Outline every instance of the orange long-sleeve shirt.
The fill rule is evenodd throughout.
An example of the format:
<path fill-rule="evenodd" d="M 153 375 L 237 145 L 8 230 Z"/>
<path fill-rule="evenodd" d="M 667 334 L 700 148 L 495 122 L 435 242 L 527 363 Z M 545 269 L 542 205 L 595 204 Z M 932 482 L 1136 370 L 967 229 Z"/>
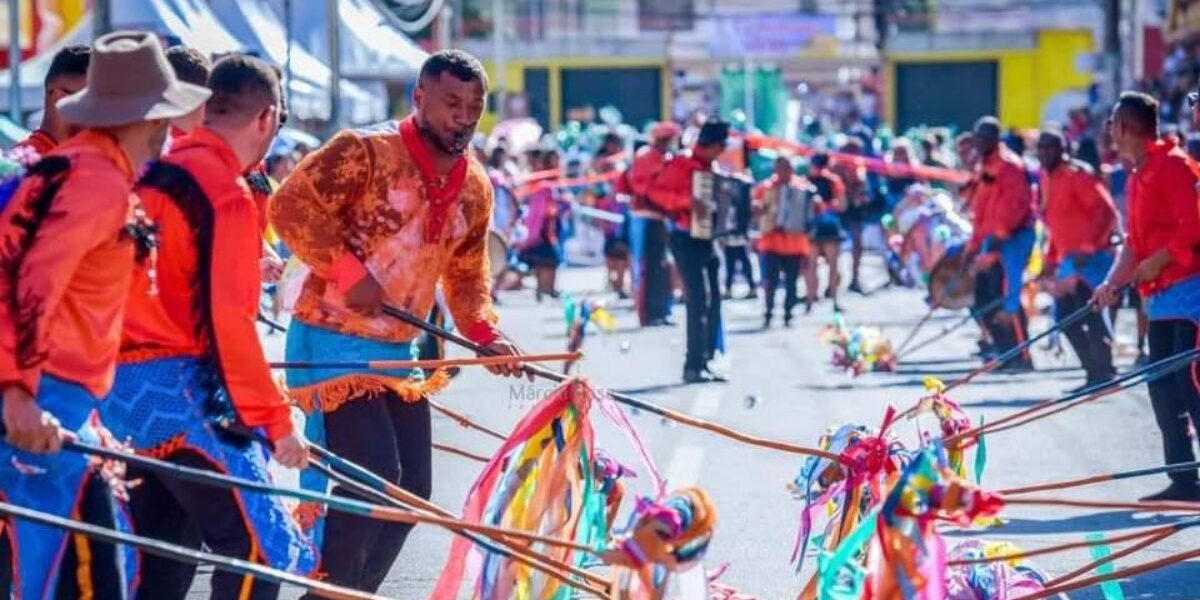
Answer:
<path fill-rule="evenodd" d="M 259 264 L 262 248 L 257 203 L 240 170 L 239 158 L 219 135 L 200 126 L 189 135 L 174 140 L 169 154 L 140 181 L 136 191 L 147 214 L 158 225 L 160 246 L 157 263 L 158 295 L 149 295 L 150 278 L 145 267 L 136 271 L 123 329 L 122 360 L 169 356 L 212 357 L 240 420 L 248 426 L 265 428 L 270 440 L 278 439 L 293 430 L 289 410 L 272 379 L 255 325 L 261 285 Z"/>
<path fill-rule="evenodd" d="M 690 227 L 691 208 L 693 196 L 692 185 L 694 172 L 711 171 L 713 165 L 704 163 L 688 155 L 677 155 L 668 160 L 661 171 L 648 188 L 647 195 L 652 202 L 664 211 L 680 230 L 688 231 Z"/>
<path fill-rule="evenodd" d="M 35 169 L 49 169 L 56 165 L 70 165 L 57 176 L 29 175 L 22 183 L 0 219 L 0 334 L 0 386 L 16 384 L 36 395 L 43 373 L 81 385 L 97 398 L 106 395 L 111 387 L 120 340 L 120 329 L 134 264 L 134 244 L 122 234 L 136 200 L 132 195 L 134 173 L 129 158 L 110 135 L 87 129 L 49 153 Z"/>
<path fill-rule="evenodd" d="M 974 227 L 969 246 L 972 250 L 978 250 L 985 239 L 990 237 L 1000 241 L 1005 240 L 1030 222 L 1033 212 L 1031 187 L 1021 159 L 1002 144 L 993 154 L 985 159 L 979 167 L 976 186 L 971 195 Z"/>
<path fill-rule="evenodd" d="M 804 233 L 787 231 L 778 228 L 763 234 L 757 243 L 757 250 L 761 252 L 789 256 L 805 256 L 811 254 L 811 245 L 808 235 Z M 787 183 L 781 183 L 777 176 L 773 176 L 754 187 L 753 198 L 756 205 L 761 207 L 769 201 L 767 191 L 782 185 L 788 185 L 798 190 L 805 190 L 808 186 L 796 175 Z"/>
<path fill-rule="evenodd" d="M 1068 161 L 1049 172 L 1043 170 L 1040 175 L 1040 187 L 1044 204 L 1043 219 L 1046 227 L 1047 241 L 1047 267 L 1050 271 L 1066 257 L 1075 253 L 1090 254 L 1108 247 L 1118 217 L 1114 203 L 1102 180 L 1084 163 Z"/>
<path fill-rule="evenodd" d="M 36 129 L 25 139 L 14 145 L 14 150 L 27 149 L 33 151 L 39 156 L 45 156 L 55 149 L 58 145 L 58 141 L 47 132 L 41 129 Z"/>
<path fill-rule="evenodd" d="M 490 343 L 498 334 L 494 326 L 498 318 L 491 304 L 486 239 L 492 212 L 493 191 L 484 167 L 464 156 L 440 186 L 429 162 L 428 154 L 411 117 L 402 123 L 390 122 L 368 130 L 345 130 L 303 160 L 271 199 L 270 222 L 287 245 L 312 271 L 306 280 L 295 310 L 296 319 L 351 335 L 396 342 L 412 340 L 418 331 L 387 316 L 371 318 L 347 310 L 344 303 L 345 293 L 368 271 L 383 285 L 387 301 L 422 316 L 432 308 L 436 283 L 441 282 L 447 304 L 458 327 L 475 342 Z"/>
<path fill-rule="evenodd" d="M 1167 288 L 1180 281 L 1200 273 L 1200 214 L 1197 210 L 1197 184 L 1200 180 L 1200 167 L 1179 147 L 1167 140 L 1149 144 L 1146 160 L 1130 177 L 1127 184 L 1128 221 L 1127 234 L 1135 259 L 1139 262 L 1166 248 L 1172 258 L 1155 279 L 1141 284 L 1139 288 L 1143 295 L 1147 296 Z"/>

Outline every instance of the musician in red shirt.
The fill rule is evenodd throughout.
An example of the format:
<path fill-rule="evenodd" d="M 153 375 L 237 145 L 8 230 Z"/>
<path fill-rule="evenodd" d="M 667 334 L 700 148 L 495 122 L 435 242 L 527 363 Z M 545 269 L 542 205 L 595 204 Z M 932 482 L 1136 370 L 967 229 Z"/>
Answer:
<path fill-rule="evenodd" d="M 667 255 L 668 233 L 662 210 L 652 204 L 648 195 L 651 184 L 655 181 L 671 157 L 671 149 L 681 133 L 680 127 L 671 121 L 655 124 L 651 131 L 651 143 L 637 152 L 626 178 L 627 191 L 631 196 L 631 213 L 634 218 L 634 240 L 638 241 L 639 269 L 636 296 L 639 319 L 643 326 L 656 326 L 669 325 L 671 285 Z"/>
<path fill-rule="evenodd" d="M 1037 150 L 1041 168 L 1039 184 L 1047 243 L 1042 278 L 1044 286 L 1055 299 L 1055 318 L 1059 320 L 1087 305 L 1095 288 L 1103 281 L 1114 261 L 1111 239 L 1118 222 L 1116 209 L 1104 183 L 1087 163 L 1071 159 L 1066 153 L 1066 144 L 1061 132 L 1047 130 L 1039 136 Z M 1112 350 L 1113 336 L 1106 312 L 1096 310 L 1083 320 L 1070 325 L 1063 330 L 1086 373 L 1086 380 L 1079 390 L 1107 381 L 1115 375 Z"/>
<path fill-rule="evenodd" d="M 15 151 L 32 151 L 38 156 L 44 156 L 79 131 L 79 127 L 64 120 L 59 114 L 56 104 L 58 100 L 82 90 L 86 84 L 86 75 L 92 50 L 86 45 L 72 45 L 64 48 L 54 55 L 44 79 L 44 101 L 42 123 L 27 138 L 14 146 Z"/>
<path fill-rule="evenodd" d="M 696 144 L 689 152 L 671 158 L 650 187 L 648 196 L 652 203 L 662 209 L 671 222 L 670 245 L 681 274 L 687 299 L 687 349 L 683 378 L 686 383 L 699 383 L 725 380 L 708 369 L 708 362 L 715 356 L 721 324 L 721 296 L 718 277 L 719 262 L 713 240 L 696 238 L 690 234 L 694 175 L 699 172 L 711 172 L 718 156 L 725 150 L 729 132 L 729 124 L 719 120 L 709 120 L 701 127 Z"/>
<path fill-rule="evenodd" d="M 996 352 L 1001 354 L 1018 346 L 1028 338 L 1028 323 L 1020 302 L 1023 275 L 1036 239 L 1032 206 L 1032 191 L 1022 158 L 1000 143 L 1001 129 L 995 117 L 984 117 L 975 125 L 974 138 L 980 160 L 976 170 L 976 183 L 971 193 L 974 230 L 967 246 L 971 268 L 976 273 L 975 304 L 977 310 L 989 308 L 978 316 L 993 340 Z M 997 369 L 1009 371 L 1027 371 L 1033 368 L 1031 357 L 1027 349 Z"/>
<path fill-rule="evenodd" d="M 1124 92 L 1112 111 L 1112 137 L 1121 157 L 1134 167 L 1127 184 L 1127 239 L 1112 270 L 1096 291 L 1095 300 L 1106 307 L 1114 302 L 1120 288 L 1132 282 L 1143 295 L 1150 323 L 1148 335 L 1150 359 L 1154 363 L 1200 346 L 1200 214 L 1197 210 L 1197 185 L 1200 181 L 1200 167 L 1173 143 L 1158 138 L 1158 101 L 1143 93 Z M 1200 369 L 1195 361 L 1185 368 L 1164 374 L 1149 382 L 1150 398 L 1162 436 L 1166 464 L 1195 461 L 1188 421 L 1200 425 Z M 1200 500 L 1197 470 L 1170 472 L 1171 483 L 1166 489 L 1142 500 Z"/>

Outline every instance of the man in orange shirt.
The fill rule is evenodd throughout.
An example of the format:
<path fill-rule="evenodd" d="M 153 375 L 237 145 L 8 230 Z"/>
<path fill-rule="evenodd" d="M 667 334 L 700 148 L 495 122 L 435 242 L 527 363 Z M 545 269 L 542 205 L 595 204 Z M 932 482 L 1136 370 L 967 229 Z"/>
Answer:
<path fill-rule="evenodd" d="M 636 301 L 641 325 L 650 327 L 669 325 L 671 287 L 667 254 L 668 233 L 663 213 L 648 197 L 650 187 L 671 157 L 671 148 L 681 133 L 680 127 L 671 121 L 655 124 L 651 131 L 651 143 L 639 151 L 627 173 L 627 185 L 631 198 L 631 213 L 634 218 L 634 236 L 639 256 L 639 271 L 637 279 Z"/>
<path fill-rule="evenodd" d="M 303 469 L 308 459 L 304 440 L 292 425 L 290 410 L 272 379 L 256 329 L 260 290 L 260 214 L 243 175 L 262 160 L 282 122 L 281 88 L 273 67 L 253 57 L 232 55 L 219 61 L 213 69 L 204 122 L 173 142 L 169 153 L 147 171 L 136 188 L 145 212 L 159 227 L 160 248 L 155 272 L 137 269 L 123 327 L 122 351 L 113 391 L 101 408 L 102 419 L 118 439 L 128 440 L 136 451 L 176 463 L 270 483 L 265 449 L 285 468 Z M 140 534 L 199 547 L 200 542 L 216 553 L 307 575 L 316 569 L 315 550 L 278 497 L 212 487 L 137 471 L 142 484 L 132 490 L 130 504 L 135 527 Z M 183 598 L 195 573 L 194 565 L 147 556 L 138 592 L 144 598 Z M 277 598 L 279 585 L 219 571 L 213 574 L 212 590 L 216 597 Z M 258 441 L 237 439 L 221 429 L 225 419 L 262 431 L 274 448 L 264 448 Z"/>
<path fill-rule="evenodd" d="M 1046 288 L 1055 298 L 1055 318 L 1060 320 L 1087 305 L 1094 291 L 1108 273 L 1114 258 L 1110 239 L 1117 227 L 1118 218 L 1115 206 L 1102 180 L 1086 163 L 1070 159 L 1062 133 L 1045 130 L 1039 137 L 1037 151 L 1041 166 L 1040 181 L 1047 245 L 1042 276 Z M 1115 374 L 1112 349 L 1113 337 L 1106 312 L 1092 312 L 1085 320 L 1074 323 L 1063 330 L 1087 375 L 1082 389 L 1110 380 Z"/>
<path fill-rule="evenodd" d="M 58 101 L 59 116 L 85 129 L 45 156 L 28 174 L 0 219 L 0 366 L 0 387 L 7 438 L 0 445 L 0 492 L 7 501 L 64 517 L 69 516 L 112 528 L 118 523 L 109 483 L 89 467 L 89 459 L 77 453 L 59 453 L 63 431 L 98 444 L 100 432 L 94 410 L 111 387 L 120 340 L 121 323 L 136 256 L 153 258 L 153 234 L 131 192 L 135 174 L 146 162 L 157 157 L 165 139 L 168 120 L 191 111 L 208 97 L 208 91 L 177 82 L 154 35 L 119 31 L 96 40 L 85 90 Z M 12 577 L 0 579 L 0 597 L 43 598 L 56 597 L 125 598 L 136 574 L 130 549 L 92 543 L 81 537 L 67 545 L 64 532 L 18 520 L 5 524 L 0 551 Z"/>
<path fill-rule="evenodd" d="M 976 274 L 975 307 L 990 306 L 997 298 L 1004 298 L 1000 306 L 978 316 L 995 344 L 995 351 L 1003 353 L 1017 347 L 1028 338 L 1026 317 L 1020 303 L 1023 274 L 1035 243 L 1034 222 L 1031 185 L 1021 157 L 1000 143 L 1001 129 L 995 117 L 984 117 L 975 125 L 974 138 L 980 161 L 976 168 L 976 183 L 971 193 L 974 229 L 967 246 L 970 267 Z M 1027 349 L 998 369 L 1008 371 L 1028 371 L 1034 367 Z"/>
<path fill-rule="evenodd" d="M 1200 214 L 1196 209 L 1197 185 L 1200 181 L 1200 167 L 1173 143 L 1159 138 L 1159 103 L 1150 96 L 1137 92 L 1124 92 L 1112 110 L 1112 136 L 1120 157 L 1134 167 L 1127 184 L 1127 238 L 1110 273 L 1094 294 L 1097 304 L 1112 306 L 1121 287 L 1132 282 L 1143 296 L 1149 320 L 1149 359 L 1154 363 L 1200 346 Z M 1163 374 L 1149 382 L 1150 398 L 1162 436 L 1165 462 L 1172 465 L 1196 460 L 1188 423 L 1200 424 L 1200 363 L 1194 362 L 1183 369 Z M 1200 486 L 1196 470 L 1170 472 L 1170 486 L 1142 500 L 1200 500 Z"/>
<path fill-rule="evenodd" d="M 85 87 L 91 48 L 83 45 L 71 45 L 60 50 L 53 58 L 44 79 L 44 101 L 42 123 L 27 138 L 14 146 L 15 151 L 30 151 L 39 156 L 44 156 L 67 139 L 79 131 L 79 127 L 65 120 L 60 116 L 56 103 L 61 99 L 76 93 Z"/>
<path fill-rule="evenodd" d="M 716 160 L 725 150 L 729 132 L 729 124 L 719 120 L 709 120 L 701 127 L 696 143 L 690 152 L 672 157 L 650 187 L 648 193 L 650 201 L 663 210 L 671 222 L 670 245 L 681 274 L 687 299 L 687 348 L 683 377 L 685 383 L 700 383 L 725 380 L 708 369 L 708 362 L 715 356 L 721 324 L 721 296 L 718 277 L 719 262 L 713 240 L 693 237 L 691 233 L 691 216 L 693 197 L 693 176 L 699 172 L 712 171 Z"/>
<path fill-rule="evenodd" d="M 422 66 L 414 96 L 417 112 L 399 122 L 389 122 L 367 129 L 343 131 L 303 160 L 271 199 L 270 220 L 282 240 L 309 268 L 286 339 L 288 360 L 307 361 L 335 356 L 344 360 L 412 359 L 418 330 L 380 313 L 384 303 L 397 305 L 416 315 L 429 315 L 439 283 L 456 327 L 467 337 L 498 354 L 514 355 L 518 349 L 499 332 L 491 298 L 491 277 L 485 245 L 492 217 L 492 186 L 485 169 L 467 153 L 485 105 L 488 81 L 480 61 L 460 50 L 444 50 L 431 55 Z M 440 371 L 425 381 L 420 371 L 355 369 L 288 371 L 291 395 L 307 411 L 306 437 L 316 443 L 324 435 L 330 450 L 423 497 L 430 496 L 432 483 L 430 408 L 424 397 L 446 386 L 447 376 Z M 412 527 L 333 511 L 313 532 L 321 539 L 322 568 L 331 582 L 373 592 L 382 584 Z M 517 377 L 523 372 L 519 365 L 508 363 L 490 367 L 493 372 Z M 326 480 L 302 473 L 302 486 L 325 490 Z"/>
<path fill-rule="evenodd" d="M 776 158 L 772 177 L 757 186 L 754 195 L 756 209 L 762 216 L 757 250 L 763 254 L 763 276 L 765 296 L 764 328 L 770 328 L 773 317 L 775 298 L 781 275 L 785 292 L 784 309 L 784 326 L 791 326 L 793 308 L 799 303 L 797 285 L 799 276 L 802 270 L 806 281 L 806 313 L 811 310 L 817 291 L 815 263 L 808 234 L 812 221 L 815 216 L 813 195 L 817 192 L 809 182 L 796 175 L 790 159 L 782 155 Z"/>

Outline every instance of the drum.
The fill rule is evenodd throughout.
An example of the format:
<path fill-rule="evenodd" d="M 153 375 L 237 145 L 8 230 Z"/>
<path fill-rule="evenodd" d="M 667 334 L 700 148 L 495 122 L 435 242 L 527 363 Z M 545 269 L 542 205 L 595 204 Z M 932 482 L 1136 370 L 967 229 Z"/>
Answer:
<path fill-rule="evenodd" d="M 959 309 L 970 308 L 974 307 L 974 298 L 975 278 L 968 270 L 969 266 L 965 261 L 966 254 L 962 251 L 943 256 L 931 270 L 929 286 L 930 298 L 935 307 L 950 309 Z"/>
<path fill-rule="evenodd" d="M 496 277 L 505 272 L 509 268 L 508 251 L 508 243 L 503 234 L 495 230 L 489 230 L 487 238 L 487 253 L 489 260 L 491 276 Z"/>

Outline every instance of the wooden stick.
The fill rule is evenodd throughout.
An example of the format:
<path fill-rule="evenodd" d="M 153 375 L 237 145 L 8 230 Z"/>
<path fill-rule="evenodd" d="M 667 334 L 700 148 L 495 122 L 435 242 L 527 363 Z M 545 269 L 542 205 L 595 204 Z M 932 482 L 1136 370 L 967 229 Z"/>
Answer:
<path fill-rule="evenodd" d="M 465 428 L 478 430 L 500 441 L 504 441 L 508 438 L 497 431 L 481 425 L 462 414 L 452 410 L 445 406 L 430 399 L 427 399 L 429 406 L 446 416 L 456 421 L 461 426 Z"/>
<path fill-rule="evenodd" d="M 1099 541 L 1082 541 L 1059 544 L 1034 550 L 1015 552 L 984 557 L 948 561 L 946 566 L 959 566 L 973 564 L 996 562 L 1006 562 L 1012 560 L 1020 560 L 1082 548 L 1088 548 L 1101 545 L 1114 544 L 1172 532 L 1172 526 L 1168 525 L 1138 531 Z"/>
<path fill-rule="evenodd" d="M 1122 579 L 1165 567 L 1194 558 L 1200 557 L 1200 548 L 1167 556 L 1163 558 L 1122 569 L 1116 570 L 1108 574 L 1095 576 L 1070 583 L 1048 587 L 1036 593 L 1020 597 L 1015 600 L 1037 600 L 1096 585 L 1106 581 Z"/>
<path fill-rule="evenodd" d="M 1151 502 L 1117 502 L 1063 499 L 1050 497 L 1016 498 L 1010 498 L 1005 497 L 1004 502 L 1009 505 L 1055 506 L 1076 508 L 1111 509 L 1153 512 L 1191 512 L 1200 513 L 1200 502 L 1155 501 Z"/>
<path fill-rule="evenodd" d="M 607 390 L 608 395 L 618 402 L 694 428 L 710 432 L 748 445 L 776 450 L 793 454 L 815 456 L 842 463 L 841 456 L 818 449 L 754 436 L 728 427 L 673 411 L 627 395 Z M 386 304 L 382 307 L 384 313 L 410 325 L 481 355 L 493 355 L 492 351 L 485 347 L 433 324 L 404 310 Z M 561 383 L 570 379 L 567 375 L 556 373 L 535 365 L 525 364 L 522 369 L 528 374 Z"/>
<path fill-rule="evenodd" d="M 1121 550 L 1095 560 L 1075 570 L 1061 576 L 1052 579 L 1045 584 L 1046 588 L 1063 584 L 1082 575 L 1094 570 L 1099 567 L 1134 553 L 1161 541 L 1175 534 L 1178 530 L 1168 529 Z"/>
<path fill-rule="evenodd" d="M 487 463 L 490 459 L 487 457 L 447 445 L 433 442 L 432 447 L 440 451 L 476 461 L 476 462 Z"/>
<path fill-rule="evenodd" d="M 507 557 L 559 580 L 569 587 L 601 596 L 605 595 L 603 591 L 575 580 L 565 573 L 567 565 L 547 556 L 540 554 L 525 546 L 518 545 L 506 549 L 484 544 L 484 548 L 499 555 Z M 400 501 L 314 459 L 312 466 L 330 479 L 365 497 L 375 499 L 391 505 L 404 506 Z M 465 534 L 463 530 L 455 530 L 456 533 Z"/>
<path fill-rule="evenodd" d="M 434 503 L 418 496 L 380 477 L 361 466 L 342 458 L 326 449 L 314 444 L 310 444 L 310 452 L 328 463 L 334 468 L 366 485 L 419 510 L 445 517 L 458 518 L 457 516 Z M 596 584 L 602 585 L 606 584 L 606 580 L 589 572 L 570 565 L 565 565 L 565 570 L 577 576 Z M 506 539 L 499 541 L 511 549 L 523 548 Z"/>
<path fill-rule="evenodd" d="M 284 361 L 268 363 L 271 369 L 358 369 L 381 370 L 414 369 L 432 369 L 459 366 L 485 366 L 526 362 L 578 361 L 583 355 L 579 352 L 565 352 L 563 353 L 537 354 L 514 356 L 485 356 L 439 359 L 413 360 L 345 361 Z"/>
<path fill-rule="evenodd" d="M 1074 488 L 1098 483 L 1187 470 L 1192 470 L 1200 468 L 1200 461 L 1192 461 L 1190 462 L 1173 464 L 1156 467 L 1118 472 L 1033 485 L 1008 489 L 997 492 L 1005 496 L 1010 496 L 1042 491 L 1048 491 Z"/>
<path fill-rule="evenodd" d="M 268 566 L 179 546 L 174 544 L 57 516 L 0 501 L 0 513 L 18 519 L 25 520 L 83 535 L 90 538 L 110 543 L 127 545 L 149 554 L 188 564 L 208 564 L 219 570 L 252 577 L 265 582 L 293 585 L 314 592 L 332 600 L 388 600 L 384 597 L 339 586 L 278 570 Z"/>

